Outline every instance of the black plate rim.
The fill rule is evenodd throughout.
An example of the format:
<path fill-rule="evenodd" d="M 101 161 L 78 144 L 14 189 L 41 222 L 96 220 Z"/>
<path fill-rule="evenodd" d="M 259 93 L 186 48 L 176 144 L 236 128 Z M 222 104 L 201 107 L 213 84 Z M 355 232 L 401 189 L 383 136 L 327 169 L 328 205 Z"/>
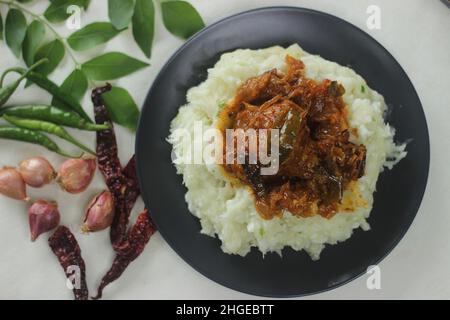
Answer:
<path fill-rule="evenodd" d="M 268 11 L 289 10 L 310 13 L 325 16 L 334 20 L 338 23 L 347 25 L 359 32 L 375 44 L 386 53 L 405 75 L 405 79 L 410 83 L 414 94 L 420 106 L 420 112 L 425 121 L 425 131 L 426 148 L 425 152 L 428 156 L 426 160 L 426 174 L 422 183 L 423 189 L 420 196 L 417 200 L 417 205 L 414 213 L 407 225 L 404 225 L 403 229 L 392 242 L 392 246 L 388 248 L 383 256 L 374 261 L 374 264 L 378 264 L 384 260 L 402 240 L 414 221 L 421 206 L 428 184 L 430 161 L 431 154 L 428 124 L 421 100 L 409 76 L 394 56 L 378 41 L 360 28 L 349 22 L 343 19 L 328 13 L 308 8 L 291 6 L 266 6 L 237 13 L 222 19 L 206 27 L 188 39 L 181 47 L 176 50 L 163 66 L 154 80 L 149 90 L 143 105 L 142 109 L 149 105 L 148 101 L 154 89 L 155 85 L 159 80 L 172 62 L 190 43 L 211 29 L 234 18 L 261 11 Z M 206 278 L 228 289 L 255 296 L 271 298 L 296 298 L 315 295 L 336 289 L 349 283 L 359 278 L 365 274 L 364 270 L 343 281 L 335 283 L 323 289 L 305 293 L 297 294 L 263 294 L 220 280 L 215 279 L 205 270 L 201 267 L 193 264 L 182 252 L 176 248 L 170 240 L 159 227 L 158 223 L 153 219 L 156 226 L 163 239 L 169 244 L 170 248 L 192 268 Z M 142 182 L 143 170 L 139 161 L 140 156 L 139 145 L 141 145 L 141 133 L 143 126 L 143 113 L 141 110 L 136 134 L 135 147 L 135 151 L 137 163 L 137 172 L 139 184 L 142 190 L 143 183 Z M 142 196 L 144 202 L 149 209 L 150 216 L 154 216 L 148 205 L 143 191 Z"/>

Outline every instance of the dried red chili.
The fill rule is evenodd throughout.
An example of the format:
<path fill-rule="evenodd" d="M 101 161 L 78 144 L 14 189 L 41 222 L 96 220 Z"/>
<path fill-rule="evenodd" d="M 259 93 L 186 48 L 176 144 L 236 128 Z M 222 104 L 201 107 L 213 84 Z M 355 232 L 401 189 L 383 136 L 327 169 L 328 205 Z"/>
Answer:
<path fill-rule="evenodd" d="M 125 191 L 125 212 L 124 216 L 126 217 L 126 226 L 128 223 L 128 219 L 136 201 L 140 194 L 140 189 L 137 176 L 136 165 L 135 154 L 130 159 L 128 163 L 122 171 L 122 173 L 127 180 L 127 187 Z"/>
<path fill-rule="evenodd" d="M 103 290 L 106 286 L 119 278 L 130 263 L 136 259 L 143 251 L 146 245 L 156 230 L 155 226 L 151 220 L 147 209 L 145 209 L 138 217 L 136 222 L 133 227 L 129 230 L 126 241 L 122 245 L 121 249 L 116 251 L 116 256 L 112 266 L 105 276 L 104 276 L 98 289 L 97 296 L 92 299 L 100 299 L 102 296 Z"/>
<path fill-rule="evenodd" d="M 115 209 L 116 213 L 110 231 L 110 236 L 113 247 L 123 242 L 125 235 L 131 210 L 139 194 L 135 191 L 129 200 L 128 189 L 132 189 L 132 185 L 122 172 L 122 167 L 118 155 L 117 143 L 113 126 L 111 119 L 101 97 L 102 94 L 111 90 L 111 85 L 107 84 L 106 86 L 100 87 L 93 90 L 92 95 L 92 100 L 94 105 L 95 123 L 108 123 L 111 127 L 110 129 L 97 132 L 97 154 L 99 169 L 102 173 L 105 179 L 107 185 L 114 198 L 115 204 Z"/>
<path fill-rule="evenodd" d="M 98 290 L 97 299 L 101 298 L 103 289 L 110 283 L 118 279 L 125 270 L 129 264 L 133 261 L 141 254 L 149 240 L 156 230 L 149 216 L 147 208 L 140 214 L 134 226 L 127 232 L 129 217 L 136 201 L 140 194 L 140 190 L 137 178 L 135 156 L 132 157 L 124 169 L 121 168 L 120 161 L 118 157 L 117 146 L 114 129 L 106 108 L 101 98 L 102 93 L 110 91 L 111 87 L 108 83 L 106 86 L 93 90 L 92 99 L 94 106 L 95 120 L 99 123 L 110 123 L 111 129 L 102 131 L 97 134 L 97 152 L 100 170 L 104 176 L 108 187 L 114 198 L 115 204 L 115 216 L 111 226 L 110 235 L 112 245 L 116 253 L 116 257 L 111 268 L 103 278 Z"/>
<path fill-rule="evenodd" d="M 106 123 L 110 125 L 110 129 L 97 132 L 97 157 L 99 168 L 105 179 L 107 186 L 113 194 L 122 194 L 121 189 L 124 183 L 124 179 L 121 173 L 122 169 L 118 154 L 117 143 L 113 126 L 110 117 L 101 97 L 102 94 L 111 90 L 112 86 L 108 84 L 105 86 L 94 89 L 92 93 L 92 99 L 94 106 L 95 121 L 98 123 Z"/>
<path fill-rule="evenodd" d="M 135 185 L 134 187 L 139 190 L 139 186 L 137 176 L 136 166 L 136 162 L 135 155 L 133 155 L 125 167 L 122 171 L 123 175 L 128 179 L 132 181 Z"/>
<path fill-rule="evenodd" d="M 124 195 L 124 208 L 118 220 L 121 225 L 115 227 L 118 232 L 123 232 L 127 228 L 130 215 L 133 208 L 140 194 L 140 190 L 139 185 L 137 178 L 135 156 L 134 154 L 126 166 L 123 170 L 122 173 L 127 180 Z M 113 243 L 114 250 L 120 250 L 123 245 L 123 241 Z"/>
<path fill-rule="evenodd" d="M 48 240 L 49 245 L 54 253 L 57 257 L 68 279 L 72 276 L 72 272 L 75 271 L 77 276 L 79 276 L 73 289 L 75 300 L 88 300 L 89 296 L 86 280 L 86 270 L 84 261 L 81 255 L 81 251 L 76 239 L 69 229 L 61 225 Z M 73 269 L 74 267 L 78 268 L 79 273 Z"/>

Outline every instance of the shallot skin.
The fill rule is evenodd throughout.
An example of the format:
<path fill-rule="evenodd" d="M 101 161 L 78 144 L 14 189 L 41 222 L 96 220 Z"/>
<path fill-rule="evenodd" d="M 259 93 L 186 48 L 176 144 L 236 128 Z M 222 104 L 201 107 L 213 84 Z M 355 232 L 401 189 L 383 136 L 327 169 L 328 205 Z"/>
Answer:
<path fill-rule="evenodd" d="M 103 230 L 109 227 L 112 223 L 114 216 L 114 202 L 112 194 L 108 191 L 104 191 L 93 198 L 86 211 L 86 215 L 82 229 L 83 232 L 93 232 Z"/>
<path fill-rule="evenodd" d="M 32 204 L 28 211 L 31 237 L 31 240 L 34 241 L 42 234 L 51 230 L 55 228 L 59 225 L 60 221 L 60 215 L 57 204 L 53 202 L 49 202 L 42 200 L 38 200 Z"/>
<path fill-rule="evenodd" d="M 26 190 L 26 185 L 20 173 L 14 168 L 6 167 L 0 170 L 0 193 L 10 198 L 18 200 L 26 201 L 28 200 Z"/>
<path fill-rule="evenodd" d="M 55 171 L 53 167 L 45 158 L 41 157 L 34 157 L 22 161 L 19 165 L 19 171 L 23 178 L 26 184 L 30 186 L 35 188 L 39 188 L 50 183 L 54 179 L 56 175 Z"/>
<path fill-rule="evenodd" d="M 94 176 L 96 168 L 96 159 L 69 159 L 62 164 L 59 170 L 57 179 L 62 188 L 67 192 L 73 194 L 77 194 L 82 192 L 86 190 L 90 184 Z"/>

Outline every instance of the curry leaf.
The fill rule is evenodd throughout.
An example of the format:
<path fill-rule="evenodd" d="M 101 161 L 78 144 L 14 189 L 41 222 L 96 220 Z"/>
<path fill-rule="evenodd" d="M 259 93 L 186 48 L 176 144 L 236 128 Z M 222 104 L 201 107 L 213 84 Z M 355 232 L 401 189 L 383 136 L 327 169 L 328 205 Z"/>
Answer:
<path fill-rule="evenodd" d="M 64 21 L 70 17 L 70 13 L 67 12 L 67 8 L 72 5 L 75 5 L 87 9 L 87 8 L 91 0 L 51 0 L 51 3 L 44 13 L 45 18 L 49 21 L 55 23 Z"/>
<path fill-rule="evenodd" d="M 89 49 L 106 42 L 113 38 L 121 32 L 116 29 L 111 23 L 107 22 L 97 22 L 88 25 L 82 29 L 75 32 L 67 39 L 68 43 L 73 49 L 77 51 L 81 51 Z"/>
<path fill-rule="evenodd" d="M 5 39 L 7 44 L 13 53 L 18 57 L 20 56 L 22 49 L 22 44 L 24 40 L 26 34 L 27 24 L 26 19 L 24 15 L 21 11 L 15 9 L 11 9 L 8 13 L 6 18 L 5 25 Z"/>
<path fill-rule="evenodd" d="M 50 61 L 49 62 L 38 67 L 35 71 L 43 75 L 47 75 L 54 71 L 59 64 L 62 60 L 65 54 L 65 49 L 63 44 L 60 40 L 56 39 L 46 44 L 40 48 L 37 52 L 35 56 L 35 61 L 46 58 Z"/>
<path fill-rule="evenodd" d="M 39 21 L 35 20 L 28 26 L 22 48 L 23 52 L 23 58 L 27 66 L 31 66 L 34 62 L 35 55 L 39 47 L 43 41 L 45 36 L 45 26 Z"/>
<path fill-rule="evenodd" d="M 60 87 L 61 91 L 68 95 L 70 95 L 79 102 L 81 101 L 85 94 L 87 90 L 88 86 L 88 81 L 84 73 L 80 69 L 76 69 L 66 78 Z M 52 105 L 57 107 L 64 106 L 64 104 L 54 97 L 52 101 Z"/>
<path fill-rule="evenodd" d="M 152 0 L 136 0 L 135 8 L 132 20 L 133 31 L 133 35 L 136 42 L 144 53 L 148 58 L 151 56 L 152 45 L 154 36 L 154 23 L 155 15 L 154 8 Z"/>
<path fill-rule="evenodd" d="M 177 36 L 186 39 L 193 35 L 205 26 L 203 21 L 200 15 L 192 5 L 185 1 L 173 0 L 175 1 L 165 1 L 161 3 L 162 15 L 164 24 L 168 31 Z"/>
<path fill-rule="evenodd" d="M 113 87 L 112 90 L 102 95 L 103 100 L 108 111 L 111 117 L 114 122 L 123 126 L 133 131 L 136 131 L 137 124 L 139 116 L 139 110 L 136 104 L 131 96 L 126 89 L 118 87 Z"/>
<path fill-rule="evenodd" d="M 119 52 L 111 52 L 92 59 L 82 65 L 82 69 L 89 79 L 101 81 L 117 79 L 130 74 L 149 65 L 146 63 L 128 56 Z"/>
<path fill-rule="evenodd" d="M 125 28 L 130 24 L 134 9 L 135 4 L 135 0 L 108 0 L 108 11 L 109 19 L 116 29 L 121 30 Z"/>

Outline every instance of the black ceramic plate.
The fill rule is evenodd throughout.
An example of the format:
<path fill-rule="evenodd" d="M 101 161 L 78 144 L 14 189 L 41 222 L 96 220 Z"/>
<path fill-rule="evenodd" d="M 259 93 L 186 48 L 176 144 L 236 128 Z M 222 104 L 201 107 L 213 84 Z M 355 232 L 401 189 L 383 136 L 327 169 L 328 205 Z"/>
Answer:
<path fill-rule="evenodd" d="M 429 164 L 429 140 L 426 122 L 419 98 L 408 77 L 394 58 L 378 42 L 356 27 L 334 16 L 306 9 L 286 7 L 271 7 L 247 12 L 230 17 L 210 26 L 192 38 L 176 52 L 162 70 L 151 88 L 141 115 L 136 147 L 139 178 L 144 199 L 161 234 L 174 250 L 195 269 L 210 279 L 235 290 L 260 296 L 287 297 L 317 293 L 342 285 L 364 273 L 369 266 L 377 263 L 391 251 L 407 231 L 417 212 L 426 186 Z M 392 108 L 387 120 L 397 129 L 396 139 L 400 141 L 410 140 L 407 158 L 401 161 L 393 170 L 382 173 L 378 183 L 374 207 L 369 220 L 372 230 L 368 232 L 357 230 L 350 239 L 338 245 L 328 247 L 322 252 L 320 261 L 313 262 L 306 253 L 285 249 L 282 258 L 276 254 L 269 254 L 264 258 L 255 249 L 244 258 L 223 253 L 220 248 L 220 241 L 200 234 L 200 222 L 191 215 L 184 200 L 185 189 L 171 162 L 171 147 L 165 140 L 169 133 L 170 122 L 176 116 L 179 106 L 185 104 L 186 91 L 206 79 L 208 69 L 216 63 L 222 53 L 241 48 L 263 48 L 275 45 L 287 46 L 296 42 L 305 50 L 341 64 L 350 66 L 366 79 L 370 87 L 381 93 Z"/>

